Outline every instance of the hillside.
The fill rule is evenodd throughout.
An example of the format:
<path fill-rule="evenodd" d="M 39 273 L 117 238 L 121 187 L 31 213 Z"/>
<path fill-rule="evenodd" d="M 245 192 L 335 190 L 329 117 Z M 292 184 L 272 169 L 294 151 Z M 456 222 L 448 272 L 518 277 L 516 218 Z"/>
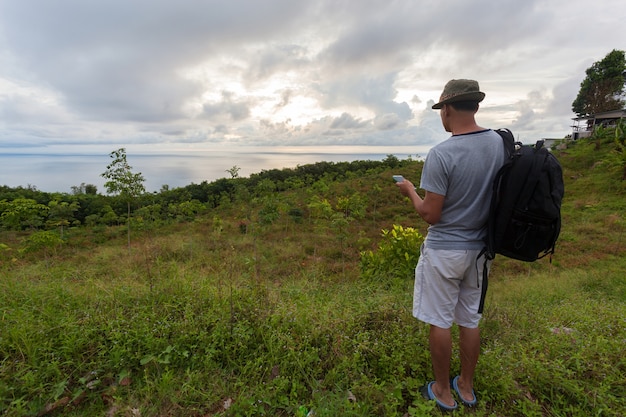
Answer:
<path fill-rule="evenodd" d="M 400 225 L 408 237 L 426 233 L 426 227 L 391 182 L 392 173 L 417 180 L 422 162 L 410 160 L 300 183 L 290 180 L 291 187 L 255 186 L 255 194 L 238 190 L 229 198 L 193 217 L 191 221 L 153 222 L 147 217 L 134 220 L 129 248 L 125 226 L 83 226 L 66 229 L 62 245 L 33 245 L 28 231 L 3 231 L 1 236 L 0 353 L 0 412 L 7 416 L 294 416 L 298 415 L 333 416 L 408 416 L 439 415 L 418 391 L 431 377 L 427 327 L 411 318 L 412 270 L 383 258 L 394 270 L 387 274 L 362 272 L 361 251 L 377 252 L 386 239 L 380 233 Z M 609 140 L 581 141 L 557 153 L 565 171 L 566 193 L 563 209 L 563 228 L 555 257 L 530 264 L 499 258 L 494 263 L 482 327 L 482 355 L 478 366 L 476 386 L 479 404 L 475 411 L 460 410 L 454 415 L 516 416 L 626 416 L 626 360 L 623 355 L 626 332 L 626 266 L 624 228 L 626 183 L 608 161 L 614 148 Z"/>

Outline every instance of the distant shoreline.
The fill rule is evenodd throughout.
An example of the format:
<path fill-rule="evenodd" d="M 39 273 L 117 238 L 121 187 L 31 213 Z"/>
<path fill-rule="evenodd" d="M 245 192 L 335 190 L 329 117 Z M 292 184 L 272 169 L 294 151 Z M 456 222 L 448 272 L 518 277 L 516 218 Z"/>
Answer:
<path fill-rule="evenodd" d="M 236 150 L 180 150 L 128 153 L 128 161 L 135 172 L 141 172 L 145 179 L 145 184 L 147 192 L 158 192 L 164 184 L 172 188 L 184 187 L 193 183 L 212 182 L 221 178 L 230 178 L 226 170 L 236 166 L 240 168 L 239 176 L 246 177 L 264 170 L 293 168 L 297 166 L 321 162 L 350 162 L 360 160 L 383 160 L 389 155 L 393 155 L 400 159 L 412 158 L 418 160 L 425 157 L 428 147 L 343 147 L 300 148 L 293 152 L 293 147 L 273 148 L 268 147 L 255 149 Z M 83 183 L 95 185 L 100 193 L 104 192 L 104 180 L 100 175 L 110 161 L 109 153 L 91 152 L 70 153 L 57 151 L 49 153 L 35 152 L 0 152 L 0 185 L 8 186 L 13 188 L 30 186 L 44 192 L 70 193 L 73 186 L 79 186 Z"/>

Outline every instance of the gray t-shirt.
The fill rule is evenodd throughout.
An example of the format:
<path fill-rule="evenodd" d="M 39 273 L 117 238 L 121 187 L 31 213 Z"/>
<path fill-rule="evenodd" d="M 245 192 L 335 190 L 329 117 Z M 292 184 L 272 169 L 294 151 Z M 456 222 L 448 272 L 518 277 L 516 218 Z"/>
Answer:
<path fill-rule="evenodd" d="M 420 186 L 424 190 L 445 196 L 441 217 L 439 222 L 429 227 L 426 242 L 427 247 L 434 249 L 481 249 L 485 246 L 486 226 L 492 192 L 492 183 L 497 172 L 506 160 L 503 141 L 499 134 L 490 129 L 462 135 L 454 135 L 432 148 L 427 155 L 423 169 Z"/>

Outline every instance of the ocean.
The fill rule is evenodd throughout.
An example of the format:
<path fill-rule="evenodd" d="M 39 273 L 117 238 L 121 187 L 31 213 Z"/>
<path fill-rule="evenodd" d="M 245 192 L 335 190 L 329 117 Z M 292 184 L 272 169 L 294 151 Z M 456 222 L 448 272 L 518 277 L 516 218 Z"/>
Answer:
<path fill-rule="evenodd" d="M 147 192 L 158 192 L 165 184 L 171 189 L 205 181 L 211 182 L 221 178 L 230 178 L 229 168 L 239 167 L 239 177 L 246 177 L 264 170 L 290 168 L 318 162 L 350 162 L 358 160 L 383 160 L 389 155 L 393 155 L 400 159 L 423 159 L 428 151 L 428 147 L 412 146 L 395 147 L 365 146 L 310 147 L 269 147 L 204 150 L 175 150 L 171 151 L 145 150 L 133 151 L 127 148 L 127 160 L 134 173 L 141 173 L 145 179 L 144 185 Z M 91 152 L 11 153 L 6 148 L 0 155 L 0 184 L 12 187 L 33 187 L 40 191 L 70 193 L 72 186 L 79 186 L 83 183 L 95 185 L 100 193 L 106 193 L 104 186 L 105 179 L 100 176 L 112 160 L 107 152 Z M 406 176 L 410 178 L 410 173 L 400 173 Z"/>

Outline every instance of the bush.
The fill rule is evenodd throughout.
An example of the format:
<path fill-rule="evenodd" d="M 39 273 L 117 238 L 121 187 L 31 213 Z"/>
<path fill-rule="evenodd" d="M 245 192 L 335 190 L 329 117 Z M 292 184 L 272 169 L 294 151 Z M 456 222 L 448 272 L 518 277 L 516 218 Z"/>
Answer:
<path fill-rule="evenodd" d="M 394 225 L 391 231 L 383 229 L 382 234 L 383 239 L 379 244 L 376 252 L 370 250 L 361 252 L 360 264 L 362 276 L 367 279 L 392 278 L 401 278 L 399 279 L 412 278 L 414 275 L 414 270 L 420 255 L 420 248 L 425 238 L 415 229 L 410 227 L 404 228 L 399 225 Z"/>
<path fill-rule="evenodd" d="M 52 231 L 38 231 L 33 233 L 26 238 L 24 242 L 23 252 L 35 252 L 41 250 L 47 251 L 56 249 L 59 246 L 64 243 L 64 242 L 56 232 Z"/>

